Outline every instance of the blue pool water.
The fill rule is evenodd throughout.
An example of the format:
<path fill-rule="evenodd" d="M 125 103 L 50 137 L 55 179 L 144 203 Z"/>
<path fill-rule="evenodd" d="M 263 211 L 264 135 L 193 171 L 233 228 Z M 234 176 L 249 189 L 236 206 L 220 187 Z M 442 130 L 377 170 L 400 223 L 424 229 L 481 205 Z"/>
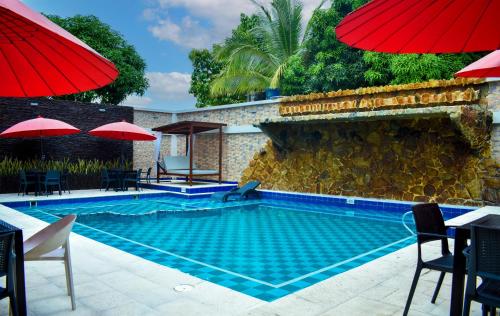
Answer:
<path fill-rule="evenodd" d="M 191 200 L 173 197 L 162 197 L 92 202 L 64 203 L 31 207 L 17 207 L 20 211 L 49 222 L 54 222 L 60 217 L 73 213 L 78 215 L 75 232 L 155 262 L 162 264 L 267 301 L 274 300 L 406 246 L 414 242 L 414 237 L 402 226 L 401 217 L 403 212 L 364 207 L 337 206 L 265 199 L 249 201 L 222 203 L 204 199 Z"/>

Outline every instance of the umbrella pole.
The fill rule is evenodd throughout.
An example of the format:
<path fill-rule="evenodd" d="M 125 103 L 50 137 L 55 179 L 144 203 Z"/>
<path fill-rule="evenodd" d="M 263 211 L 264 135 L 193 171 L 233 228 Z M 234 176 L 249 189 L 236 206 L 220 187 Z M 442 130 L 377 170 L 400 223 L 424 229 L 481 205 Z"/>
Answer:
<path fill-rule="evenodd" d="M 41 159 L 42 161 L 45 160 L 43 150 L 43 140 L 41 135 L 40 137 L 40 143 Z"/>
<path fill-rule="evenodd" d="M 124 141 L 121 141 L 121 156 L 120 154 L 121 160 L 121 169 L 124 169 L 125 168 L 124 163 Z"/>

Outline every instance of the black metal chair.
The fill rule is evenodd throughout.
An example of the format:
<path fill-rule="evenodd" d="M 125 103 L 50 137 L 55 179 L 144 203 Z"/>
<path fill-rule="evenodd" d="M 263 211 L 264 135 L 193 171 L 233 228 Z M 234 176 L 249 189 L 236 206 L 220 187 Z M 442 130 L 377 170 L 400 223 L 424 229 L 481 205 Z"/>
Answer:
<path fill-rule="evenodd" d="M 15 294 L 15 286 L 14 288 L 15 281 L 14 264 L 15 256 L 13 250 L 14 237 L 14 233 L 11 232 L 7 233 L 0 233 L 0 277 L 6 277 L 6 288 L 0 287 L 0 299 L 9 298 L 10 302 L 10 310 L 13 315 L 18 315 L 18 311 Z"/>
<path fill-rule="evenodd" d="M 105 191 L 108 191 L 111 185 L 118 187 L 118 183 L 119 181 L 118 177 L 116 177 L 114 173 L 110 173 L 107 169 L 102 169 L 101 174 L 101 181 L 100 190 L 105 189 Z"/>
<path fill-rule="evenodd" d="M 150 167 L 147 169 L 146 176 L 146 183 L 149 184 L 151 183 L 151 177 L 152 167 Z"/>
<path fill-rule="evenodd" d="M 48 197 L 49 190 L 53 187 L 57 187 L 59 192 L 59 195 L 61 195 L 61 175 L 60 171 L 52 170 L 48 170 L 45 176 L 44 187 L 45 193 Z"/>
<path fill-rule="evenodd" d="M 61 185 L 64 191 L 64 192 L 68 191 L 68 193 L 72 193 L 70 191 L 69 180 L 69 173 L 68 169 L 64 169 L 61 175 Z"/>
<path fill-rule="evenodd" d="M 418 281 L 421 272 L 423 268 L 439 271 L 441 271 L 431 302 L 435 303 L 437 297 L 443 281 L 446 272 L 453 273 L 453 256 L 449 250 L 447 230 L 450 226 L 445 226 L 444 219 L 437 203 L 433 203 L 413 205 L 412 210 L 416 227 L 417 235 L 418 255 L 416 271 L 413 280 L 403 315 L 407 316 L 411 303 Z M 441 250 L 442 256 L 432 260 L 426 261 L 422 260 L 422 245 L 432 241 L 441 241 Z"/>
<path fill-rule="evenodd" d="M 20 170 L 19 173 L 19 186 L 18 195 L 20 195 L 21 191 L 23 196 L 28 193 L 28 187 L 31 185 L 35 186 L 36 184 L 36 180 L 32 179 L 31 178 L 30 176 L 29 178 L 24 170 Z"/>
<path fill-rule="evenodd" d="M 468 274 L 467 285 L 465 293 L 463 315 L 469 315 L 472 300 L 479 302 L 483 304 L 483 316 L 489 311 L 491 316 L 496 315 L 496 307 L 500 307 L 500 228 L 484 227 L 473 225 L 471 229 L 471 246 L 467 248 L 464 252 L 468 258 Z M 476 283 L 479 276 L 482 280 L 478 288 Z"/>
<path fill-rule="evenodd" d="M 131 183 L 135 188 L 137 192 L 140 190 L 139 184 L 140 182 L 140 178 L 142 173 L 142 169 L 138 169 L 137 171 L 132 171 L 126 172 L 123 181 L 124 190 L 127 190 Z"/>

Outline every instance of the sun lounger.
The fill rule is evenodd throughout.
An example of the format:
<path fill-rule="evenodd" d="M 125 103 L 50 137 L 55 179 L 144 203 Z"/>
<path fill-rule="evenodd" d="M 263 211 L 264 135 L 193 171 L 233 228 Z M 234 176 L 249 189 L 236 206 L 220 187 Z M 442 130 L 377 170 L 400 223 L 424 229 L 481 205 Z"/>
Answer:
<path fill-rule="evenodd" d="M 163 163 L 158 161 L 158 174 L 187 177 L 191 181 L 193 176 L 215 176 L 220 174 L 217 170 L 209 169 L 197 169 L 193 162 L 192 170 L 190 170 L 189 160 L 189 156 L 165 156 Z"/>
<path fill-rule="evenodd" d="M 240 187 L 238 187 L 226 192 L 217 192 L 212 195 L 211 198 L 223 201 L 224 202 L 229 201 L 227 200 L 231 197 L 235 197 L 238 199 L 246 199 L 251 194 L 256 194 L 256 190 L 255 189 L 260 185 L 260 181 L 251 181 Z"/>

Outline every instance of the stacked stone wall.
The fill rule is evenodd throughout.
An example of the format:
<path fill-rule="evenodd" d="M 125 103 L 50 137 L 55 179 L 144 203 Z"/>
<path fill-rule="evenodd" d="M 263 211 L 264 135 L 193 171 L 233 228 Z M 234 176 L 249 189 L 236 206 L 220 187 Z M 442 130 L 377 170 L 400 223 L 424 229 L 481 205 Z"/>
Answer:
<path fill-rule="evenodd" d="M 217 106 L 212 110 L 197 111 L 181 113 L 177 114 L 177 121 L 200 121 L 209 122 L 224 123 L 230 126 L 235 126 L 257 124 L 266 119 L 272 117 L 279 117 L 279 103 L 270 103 L 272 104 L 257 105 L 253 105 L 242 107 L 238 107 L 217 109 Z"/>
<path fill-rule="evenodd" d="M 493 124 L 493 128 L 491 134 L 491 145 L 492 157 L 496 163 L 495 168 L 488 173 L 485 177 L 485 185 L 487 188 L 483 197 L 484 200 L 488 202 L 492 202 L 496 204 L 500 201 L 500 124 Z M 493 112 L 500 112 L 500 81 L 489 83 L 489 88 L 487 100 L 488 109 Z"/>
<path fill-rule="evenodd" d="M 255 153 L 262 149 L 268 139 L 263 133 L 257 132 L 255 133 L 225 133 L 223 136 L 222 179 L 226 181 L 240 181 L 242 173 Z M 189 112 L 177 114 L 177 121 L 202 121 L 228 124 L 228 128 L 239 126 L 247 126 L 256 124 L 268 118 L 279 117 L 279 104 L 273 103 L 264 105 L 255 105 L 243 107 L 238 107 Z M 195 138 L 195 143 L 194 160 L 197 167 L 203 169 L 218 169 L 218 154 L 219 146 L 217 133 L 208 133 L 206 134 L 197 134 Z M 185 137 L 179 135 L 178 140 L 178 155 L 186 154 Z"/>
<path fill-rule="evenodd" d="M 287 126 L 275 125 L 273 133 L 281 136 L 287 144 L 287 150 L 276 147 L 272 142 L 268 142 L 264 150 L 255 154 L 254 158 L 243 174 L 242 182 L 254 179 L 261 180 L 263 188 L 267 189 L 377 198 L 422 202 L 431 202 L 478 205 L 482 204 L 482 177 L 489 166 L 483 155 L 490 153 L 488 148 L 478 152 L 471 148 L 469 144 L 461 140 L 461 134 L 450 119 L 417 119 L 411 120 L 309 124 L 298 124 Z"/>
<path fill-rule="evenodd" d="M 223 136 L 223 149 L 222 160 L 223 180 L 240 181 L 242 173 L 247 166 L 249 161 L 253 158 L 255 152 L 259 152 L 263 148 L 269 138 L 262 133 L 253 133 L 249 134 L 227 134 Z M 217 134 L 205 134 L 196 137 L 196 141 L 194 154 L 196 167 L 203 169 L 218 169 L 218 160 L 219 140 Z"/>
<path fill-rule="evenodd" d="M 489 84 L 489 90 L 487 98 L 488 108 L 491 112 L 492 111 L 500 112 L 500 82 L 493 82 Z M 500 160 L 500 124 L 496 124 L 493 128 L 491 139 L 492 149 L 493 156 L 498 160 Z"/>

